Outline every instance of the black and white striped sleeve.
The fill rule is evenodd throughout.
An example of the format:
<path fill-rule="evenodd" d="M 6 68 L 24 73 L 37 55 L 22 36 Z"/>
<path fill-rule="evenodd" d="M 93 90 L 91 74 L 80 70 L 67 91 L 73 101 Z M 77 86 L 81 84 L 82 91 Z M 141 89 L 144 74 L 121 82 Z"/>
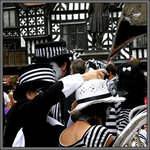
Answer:
<path fill-rule="evenodd" d="M 107 128 L 103 127 L 105 126 L 98 125 L 98 126 L 96 125 L 92 127 L 86 136 L 87 137 L 83 140 L 85 140 L 84 142 L 87 147 L 105 147 L 106 144 L 108 140 L 111 135 Z"/>

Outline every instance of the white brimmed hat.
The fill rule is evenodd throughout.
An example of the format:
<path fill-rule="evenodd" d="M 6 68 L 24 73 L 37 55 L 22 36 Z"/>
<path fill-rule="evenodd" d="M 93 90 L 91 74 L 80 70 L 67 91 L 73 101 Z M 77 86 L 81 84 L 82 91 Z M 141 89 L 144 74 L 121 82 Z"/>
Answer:
<path fill-rule="evenodd" d="M 79 116 L 79 112 L 83 109 L 93 104 L 104 103 L 116 103 L 125 101 L 125 98 L 123 97 L 113 97 L 110 92 L 109 92 L 107 88 L 106 81 L 102 79 L 94 79 L 92 80 L 86 81 L 77 89 L 75 94 L 76 96 L 76 101 L 78 105 L 70 112 L 72 118 L 77 119 Z"/>

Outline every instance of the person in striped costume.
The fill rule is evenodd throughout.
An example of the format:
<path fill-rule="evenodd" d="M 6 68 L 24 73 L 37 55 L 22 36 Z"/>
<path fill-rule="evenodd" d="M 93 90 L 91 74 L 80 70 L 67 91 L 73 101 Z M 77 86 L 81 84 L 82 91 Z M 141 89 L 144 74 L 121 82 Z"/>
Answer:
<path fill-rule="evenodd" d="M 123 97 L 113 97 L 111 93 L 109 92 L 107 88 L 106 81 L 102 79 L 95 79 L 93 80 L 87 81 L 82 84 L 75 92 L 76 100 L 73 102 L 71 112 L 70 111 L 71 118 L 74 122 L 74 123 L 65 129 L 61 134 L 59 138 L 59 146 L 62 147 L 107 147 L 112 145 L 114 140 L 113 136 L 105 126 L 105 121 L 109 114 L 109 108 L 110 110 L 112 104 L 124 101 L 126 99 Z"/>
<path fill-rule="evenodd" d="M 8 121 L 4 133 L 4 141 L 3 146 L 6 147 L 24 147 L 22 146 L 29 147 L 57 147 L 58 145 L 57 143 L 59 135 L 64 128 L 62 124 L 53 118 L 48 116 L 49 109 L 63 97 L 67 97 L 75 91 L 84 81 L 92 79 L 103 78 L 105 72 L 98 70 L 80 75 L 81 74 L 71 75 L 63 78 L 56 83 L 55 82 L 55 71 L 51 68 L 49 64 L 32 64 L 30 65 L 21 67 L 19 70 L 19 83 L 16 88 L 14 92 L 14 98 L 17 102 L 13 105 L 8 113 L 7 117 Z M 15 139 L 18 138 L 18 140 Z"/>
<path fill-rule="evenodd" d="M 112 62 L 108 64 L 107 64 L 103 61 L 93 59 L 89 59 L 86 63 L 87 67 L 89 70 L 98 69 L 106 69 L 109 74 L 108 76 L 105 76 L 106 83 L 109 91 L 113 96 L 116 96 L 118 93 L 116 85 L 118 81 L 117 70 L 117 69 L 114 63 Z M 115 103 L 110 110 L 110 113 L 106 121 L 106 126 L 109 130 L 110 132 L 113 136 L 115 139 L 117 136 L 117 132 L 118 120 L 117 122 L 118 118 L 118 113 L 119 115 L 121 107 L 121 103 Z M 120 90 L 119 93 L 121 93 Z"/>
<path fill-rule="evenodd" d="M 35 45 L 35 54 L 33 58 L 32 59 L 32 63 L 41 64 L 39 63 L 44 62 L 52 66 L 52 67 L 56 74 L 55 77 L 56 81 L 70 74 L 70 68 L 71 62 L 69 58 L 74 57 L 78 58 L 79 57 L 77 53 L 75 51 L 69 50 L 67 49 L 66 42 L 63 40 L 59 40 L 61 41 L 52 41 L 44 43 L 40 43 Z M 52 106 L 49 112 L 49 116 L 53 117 L 64 125 L 65 125 L 68 119 L 65 114 L 65 106 L 66 102 L 65 100 L 61 98 L 58 103 Z M 74 95 L 72 94 L 73 96 L 70 97 L 74 97 Z"/>
<path fill-rule="evenodd" d="M 113 96 L 117 96 L 118 93 L 116 85 L 118 81 L 117 68 L 113 62 L 111 62 L 107 65 L 106 69 L 109 74 L 109 75 L 105 77 L 107 78 L 105 78 L 108 89 Z M 115 139 L 117 136 L 117 117 L 120 112 L 121 107 L 121 103 L 116 103 L 118 104 L 114 104 L 110 110 L 110 113 L 108 119 L 106 121 L 106 126 L 109 130 Z"/>
<path fill-rule="evenodd" d="M 121 104 L 121 110 L 119 114 L 118 115 L 117 125 L 118 130 L 118 134 L 126 127 L 129 122 L 128 117 L 131 110 L 132 109 L 138 106 L 143 105 L 144 105 L 144 99 L 146 95 L 145 90 L 145 86 L 147 81 L 145 80 L 144 73 L 140 68 L 139 66 L 133 63 L 129 62 L 121 64 L 118 68 L 117 71 L 117 73 L 119 78 L 117 86 L 118 88 L 118 90 L 123 91 L 123 96 L 126 97 L 126 101 L 122 103 Z"/>

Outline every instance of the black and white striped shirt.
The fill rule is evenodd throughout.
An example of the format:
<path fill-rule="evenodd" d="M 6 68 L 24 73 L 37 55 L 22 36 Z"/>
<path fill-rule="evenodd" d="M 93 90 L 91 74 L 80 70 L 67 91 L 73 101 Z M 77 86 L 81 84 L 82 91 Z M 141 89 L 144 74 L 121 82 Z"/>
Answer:
<path fill-rule="evenodd" d="M 57 120 L 64 125 L 65 125 L 65 122 L 62 116 L 62 112 L 60 102 L 58 102 L 58 103 L 52 106 L 49 112 L 49 115 L 53 118 Z"/>
<path fill-rule="evenodd" d="M 107 128 L 101 125 L 96 125 L 92 126 L 86 131 L 81 139 L 75 143 L 71 145 L 70 145 L 66 147 L 105 147 L 108 140 L 111 135 L 111 134 Z M 65 146 L 61 144 L 60 139 L 59 142 L 59 146 L 61 147 L 65 147 Z"/>
<path fill-rule="evenodd" d="M 117 135 L 117 132 L 119 124 L 117 123 L 119 123 L 118 119 L 119 121 L 119 116 L 121 109 L 121 103 L 118 103 L 113 105 L 115 106 L 110 109 L 110 113 L 108 119 L 106 120 L 106 124 L 107 130 L 108 128 L 111 134 L 112 134 L 115 139 Z"/>
<path fill-rule="evenodd" d="M 119 117 L 117 121 L 117 125 L 119 125 L 117 127 L 119 131 L 123 131 L 123 130 L 127 125 L 129 122 L 129 114 L 131 110 L 132 109 L 122 109 L 120 112 Z"/>
<path fill-rule="evenodd" d="M 115 138 L 117 137 L 117 133 L 118 133 L 122 132 L 125 127 L 126 127 L 129 122 L 129 114 L 131 110 L 132 109 L 122 109 L 121 107 L 121 103 L 114 104 L 114 107 L 111 108 L 109 117 L 106 122 L 106 127 L 108 128 L 110 132 L 113 136 Z"/>

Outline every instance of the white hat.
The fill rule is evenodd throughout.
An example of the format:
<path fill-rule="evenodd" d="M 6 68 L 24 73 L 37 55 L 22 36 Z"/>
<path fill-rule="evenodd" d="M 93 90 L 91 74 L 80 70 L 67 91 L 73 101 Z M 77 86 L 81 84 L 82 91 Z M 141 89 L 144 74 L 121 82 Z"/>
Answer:
<path fill-rule="evenodd" d="M 106 81 L 102 79 L 94 79 L 92 80 L 86 81 L 77 89 L 75 95 L 76 93 L 76 100 L 78 105 L 70 112 L 72 118 L 76 117 L 74 118 L 78 117 L 79 113 L 79 111 L 93 104 L 104 103 L 116 103 L 125 101 L 125 98 L 123 97 L 113 97 L 109 91 L 108 90 L 106 83 Z"/>

